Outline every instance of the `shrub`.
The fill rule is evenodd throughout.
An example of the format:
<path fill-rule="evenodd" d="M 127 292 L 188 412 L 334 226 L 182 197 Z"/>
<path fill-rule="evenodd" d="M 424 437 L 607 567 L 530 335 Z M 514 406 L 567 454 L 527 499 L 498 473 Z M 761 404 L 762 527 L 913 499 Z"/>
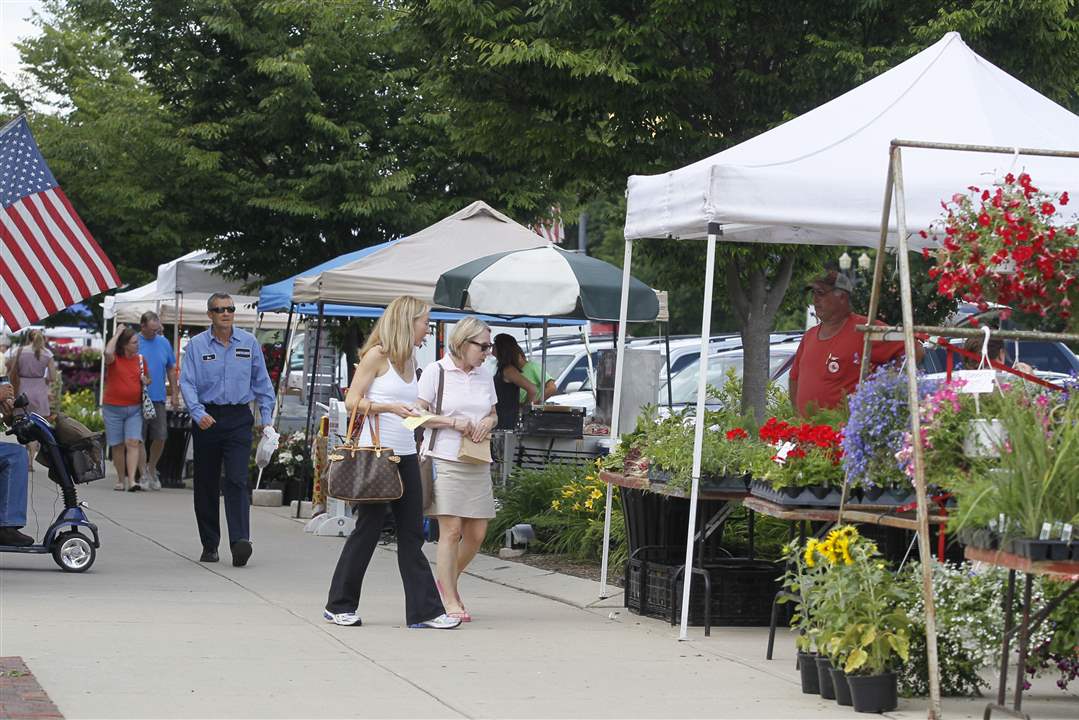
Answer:
<path fill-rule="evenodd" d="M 104 432 L 104 422 L 97 401 L 96 393 L 92 390 L 87 389 L 77 392 L 67 393 L 62 396 L 60 409 L 62 413 L 82 423 L 90 430 L 97 432 Z"/>

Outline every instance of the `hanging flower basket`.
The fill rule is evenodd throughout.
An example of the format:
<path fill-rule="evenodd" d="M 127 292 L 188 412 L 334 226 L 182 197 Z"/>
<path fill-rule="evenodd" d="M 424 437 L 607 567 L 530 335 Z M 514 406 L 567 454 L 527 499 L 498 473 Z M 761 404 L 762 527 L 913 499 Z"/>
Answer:
<path fill-rule="evenodd" d="M 1053 194 L 1040 191 L 1026 172 L 1017 176 L 1010 174 L 992 190 L 970 186 L 968 194 L 959 193 L 943 204 L 946 216 L 920 235 L 924 238 L 933 238 L 941 245 L 933 253 L 938 265 L 928 270 L 942 295 L 975 303 L 984 311 L 993 302 L 1042 316 L 1056 314 L 1063 318 L 1070 317 L 1079 271 L 1079 225 L 1074 214 L 1066 219 L 1061 210 L 1070 203 L 1068 193 Z M 923 253 L 928 258 L 931 253 L 927 248 Z"/>
<path fill-rule="evenodd" d="M 967 432 L 963 442 L 963 451 L 966 456 L 972 458 L 999 458 L 1001 448 L 1007 443 L 1007 434 L 1000 420 L 979 418 L 970 421 Z"/>

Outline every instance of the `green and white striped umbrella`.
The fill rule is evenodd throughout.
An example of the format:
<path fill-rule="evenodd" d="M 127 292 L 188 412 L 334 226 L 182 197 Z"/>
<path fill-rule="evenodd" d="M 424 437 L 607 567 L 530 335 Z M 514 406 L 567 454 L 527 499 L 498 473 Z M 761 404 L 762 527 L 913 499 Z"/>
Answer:
<path fill-rule="evenodd" d="M 622 270 L 608 263 L 582 254 L 567 252 L 551 245 L 542 247 L 492 254 L 464 264 L 443 273 L 438 279 L 434 299 L 438 305 L 492 315 L 572 318 L 611 321 L 619 320 Z M 654 321 L 659 313 L 659 303 L 654 290 L 635 278 L 630 278 L 628 321 L 639 322 Z"/>

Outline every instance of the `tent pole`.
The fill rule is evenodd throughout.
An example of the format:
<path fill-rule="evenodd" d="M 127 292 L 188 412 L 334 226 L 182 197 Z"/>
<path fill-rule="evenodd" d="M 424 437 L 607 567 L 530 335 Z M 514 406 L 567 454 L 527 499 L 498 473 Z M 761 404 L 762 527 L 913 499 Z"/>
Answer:
<path fill-rule="evenodd" d="M 889 160 L 883 204 L 881 224 L 881 230 L 874 267 L 873 282 L 867 314 L 867 324 L 871 325 L 875 322 L 879 308 L 879 304 L 886 250 L 886 245 L 889 227 L 893 189 L 893 179 L 894 159 L 890 156 Z M 870 363 L 872 337 L 867 334 L 864 339 L 860 370 L 860 381 L 865 379 L 869 371 Z"/>
<path fill-rule="evenodd" d="M 587 324 L 582 327 L 582 338 L 585 349 L 588 368 L 588 381 L 594 401 L 597 399 L 596 380 L 596 376 L 589 339 L 589 325 Z"/>
<path fill-rule="evenodd" d="M 316 341 L 311 353 L 311 358 L 308 358 L 311 371 L 311 375 L 307 400 L 308 402 L 307 415 L 305 427 L 305 443 L 309 443 L 312 419 L 315 404 L 314 397 L 315 388 L 318 371 L 318 365 L 323 321 L 324 303 L 320 301 L 318 307 L 317 325 L 315 339 Z"/>
<path fill-rule="evenodd" d="M 664 333 L 665 355 L 667 396 L 668 408 L 673 411 L 673 398 L 671 384 L 671 365 L 670 336 L 669 319 L 664 325 Z"/>
<path fill-rule="evenodd" d="M 704 434 L 708 368 L 708 358 L 715 265 L 715 253 L 717 237 L 723 233 L 720 223 L 709 222 L 708 233 L 702 321 L 699 373 L 696 406 L 691 491 L 689 501 L 689 516 L 683 577 L 683 588 L 679 640 L 687 640 L 689 607 L 692 578 L 693 556 Z"/>
<path fill-rule="evenodd" d="M 275 395 L 279 394 L 281 385 L 286 376 L 291 353 L 291 345 L 292 323 L 294 315 L 295 303 L 290 302 L 289 311 L 287 318 L 285 334 L 285 349 L 283 356 L 282 363 L 279 372 L 277 384 L 275 388 Z"/>
<path fill-rule="evenodd" d="M 548 336 L 548 319 L 544 317 L 542 326 L 543 336 L 543 341 L 541 353 L 541 371 L 539 387 L 539 397 L 541 407 L 545 407 L 546 403 L 545 391 L 546 373 L 547 346 Z"/>
<path fill-rule="evenodd" d="M 287 392 L 287 378 L 290 365 L 292 344 L 292 337 L 293 329 L 292 325 L 295 303 L 290 303 L 289 313 L 286 325 L 285 336 L 285 349 L 281 367 L 279 371 L 277 383 L 275 387 L 275 395 L 276 399 L 273 423 L 275 430 L 279 424 L 277 422 L 280 415 L 284 397 L 281 388 L 284 383 L 285 392 Z"/>
<path fill-rule="evenodd" d="M 928 717 L 933 720 L 941 717 L 940 692 L 935 609 L 932 584 L 933 560 L 930 542 L 925 477 L 925 461 L 921 436 L 917 368 L 914 361 L 915 349 L 914 327 L 905 209 L 905 200 L 900 147 L 893 146 L 891 151 L 894 176 L 898 240 L 898 247 L 903 325 L 912 437 L 912 458 L 917 501 L 918 541 L 922 572 L 930 703 Z"/>
<path fill-rule="evenodd" d="M 625 336 L 628 313 L 629 292 L 631 277 L 632 249 L 632 240 L 627 238 L 625 245 L 616 352 L 615 384 L 612 407 L 611 430 L 610 436 L 613 443 L 619 442 L 620 437 L 619 418 L 621 407 L 623 368 L 625 349 Z M 610 530 L 613 501 L 613 485 L 608 482 L 606 493 L 603 542 L 602 549 L 599 598 L 607 598 L 607 580 L 609 556 Z"/>
<path fill-rule="evenodd" d="M 99 405 L 103 404 L 103 399 L 105 376 L 105 367 L 104 348 L 101 355 L 100 374 L 99 399 Z M 108 319 L 106 318 L 104 323 L 106 345 L 110 335 L 108 332 Z M 112 319 L 113 333 L 115 333 L 116 321 L 116 317 L 115 313 Z"/>
<path fill-rule="evenodd" d="M 174 346 L 176 354 L 176 364 L 177 372 L 179 375 L 180 361 L 180 345 L 179 341 L 182 318 L 182 291 L 178 290 L 174 292 L 174 311 L 176 315 L 174 318 Z"/>

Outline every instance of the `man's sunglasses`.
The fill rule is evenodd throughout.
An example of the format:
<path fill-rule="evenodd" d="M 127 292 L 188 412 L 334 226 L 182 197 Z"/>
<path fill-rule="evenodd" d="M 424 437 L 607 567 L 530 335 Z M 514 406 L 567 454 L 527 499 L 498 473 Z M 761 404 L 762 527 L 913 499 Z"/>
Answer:
<path fill-rule="evenodd" d="M 473 340 L 469 340 L 468 342 L 480 348 L 484 352 L 490 352 L 494 347 L 494 343 L 481 343 Z"/>
<path fill-rule="evenodd" d="M 229 306 L 217 307 L 209 308 L 209 312 L 216 314 L 221 314 L 226 312 L 231 314 L 236 312 L 236 308 L 233 304 Z"/>

